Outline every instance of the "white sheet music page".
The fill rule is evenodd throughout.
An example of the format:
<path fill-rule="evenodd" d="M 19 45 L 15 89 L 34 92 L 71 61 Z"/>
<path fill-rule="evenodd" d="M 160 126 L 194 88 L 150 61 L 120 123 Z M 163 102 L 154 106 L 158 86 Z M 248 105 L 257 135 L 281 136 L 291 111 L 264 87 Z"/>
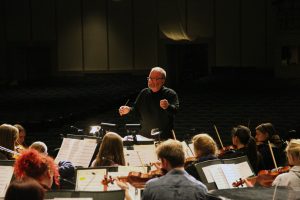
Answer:
<path fill-rule="evenodd" d="M 233 183 L 240 179 L 241 178 L 241 174 L 240 173 L 237 169 L 236 164 L 225 164 L 221 165 L 222 170 L 224 174 L 229 186 L 228 188 L 235 188 L 232 186 L 232 182 Z"/>
<path fill-rule="evenodd" d="M 147 165 L 154 162 L 157 162 L 158 159 L 157 158 L 155 150 L 155 145 L 153 144 L 149 145 L 134 145 L 133 150 L 129 150 L 125 148 L 124 149 L 125 160 L 127 165 L 132 166 L 138 166 Z"/>
<path fill-rule="evenodd" d="M 220 165 L 221 164 L 217 164 L 215 165 L 210 165 L 202 168 L 204 174 L 209 184 L 210 183 L 214 182 L 214 179 L 211 173 L 211 169 L 214 170 L 214 167 L 215 169 L 216 165 Z"/>
<path fill-rule="evenodd" d="M 187 141 L 182 141 L 181 143 L 183 147 L 184 153 L 185 151 L 185 155 L 186 159 L 188 157 L 192 157 L 195 155 L 193 153 L 186 142 Z"/>
<path fill-rule="evenodd" d="M 94 153 L 97 146 L 97 140 L 95 139 L 89 139 L 85 138 L 85 139 L 80 141 L 80 147 L 78 147 L 76 148 L 80 150 L 78 152 L 77 150 L 72 159 L 72 161 L 73 165 L 76 166 L 89 167 L 89 163 L 90 163 Z"/>
<path fill-rule="evenodd" d="M 209 166 L 210 175 L 211 175 L 213 179 L 216 184 L 218 189 L 226 189 L 230 188 L 229 184 L 222 169 L 223 164 L 217 164 L 219 165 L 215 165 Z"/>
<path fill-rule="evenodd" d="M 236 169 L 238 170 L 241 176 L 240 178 L 245 179 L 253 175 L 254 175 L 254 174 L 250 167 L 248 161 L 247 163 L 246 161 L 241 163 L 235 164 Z"/>
<path fill-rule="evenodd" d="M 76 184 L 75 191 L 103 191 L 104 189 L 104 185 L 103 187 L 102 181 L 104 178 L 107 172 L 107 170 L 105 169 L 91 169 L 93 168 L 89 169 L 77 170 L 76 180 Z"/>
<path fill-rule="evenodd" d="M 0 198 L 4 198 L 6 191 L 9 185 L 13 175 L 13 167 L 11 166 L 0 166 Z"/>
<path fill-rule="evenodd" d="M 82 141 L 78 139 L 64 138 L 61 146 L 57 156 L 55 159 L 55 162 L 58 163 L 60 161 L 68 161 L 72 162 L 72 158 L 73 158 L 75 153 L 79 151 L 80 147 L 80 142 Z"/>

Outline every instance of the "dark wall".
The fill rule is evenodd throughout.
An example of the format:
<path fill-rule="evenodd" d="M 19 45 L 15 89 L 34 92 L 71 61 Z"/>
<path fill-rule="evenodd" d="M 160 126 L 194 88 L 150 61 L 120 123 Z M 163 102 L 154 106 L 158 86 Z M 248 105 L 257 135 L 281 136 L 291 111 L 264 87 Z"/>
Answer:
<path fill-rule="evenodd" d="M 55 75 L 67 72 L 86 73 L 95 73 L 139 70 L 146 71 L 154 65 L 162 65 L 169 69 L 167 53 L 167 45 L 171 41 L 176 44 L 176 38 L 190 38 L 185 43 L 194 44 L 203 44 L 208 46 L 208 71 L 214 67 L 237 67 L 270 68 L 275 69 L 281 66 L 280 53 L 281 46 L 290 38 L 294 41 L 299 42 L 299 36 L 282 36 L 280 31 L 281 15 L 277 13 L 281 7 L 272 0 L 154 0 L 43 0 L 26 0 L 18 1 L 4 0 L 0 2 L 1 8 L 0 54 L 1 74 L 10 80 L 25 80 Z"/>

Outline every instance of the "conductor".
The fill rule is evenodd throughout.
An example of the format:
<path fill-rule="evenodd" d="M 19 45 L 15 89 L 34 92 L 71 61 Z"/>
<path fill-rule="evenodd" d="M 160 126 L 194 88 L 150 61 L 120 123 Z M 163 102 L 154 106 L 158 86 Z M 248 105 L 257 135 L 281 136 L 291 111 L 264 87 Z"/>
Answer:
<path fill-rule="evenodd" d="M 174 117 L 179 107 L 179 102 L 178 97 L 175 91 L 171 89 L 164 86 L 166 78 L 166 72 L 163 68 L 159 67 L 155 67 L 151 69 L 151 70 L 147 78 L 148 82 L 148 88 L 144 88 L 139 94 L 134 103 L 132 107 L 124 105 L 119 108 L 119 114 L 122 116 L 128 114 L 129 112 L 133 112 L 137 114 L 140 120 L 141 126 L 142 127 L 139 134 L 146 137 L 151 138 L 151 129 L 158 129 L 161 133 L 160 137 L 163 139 L 172 138 L 176 139 L 173 134 L 174 122 Z"/>

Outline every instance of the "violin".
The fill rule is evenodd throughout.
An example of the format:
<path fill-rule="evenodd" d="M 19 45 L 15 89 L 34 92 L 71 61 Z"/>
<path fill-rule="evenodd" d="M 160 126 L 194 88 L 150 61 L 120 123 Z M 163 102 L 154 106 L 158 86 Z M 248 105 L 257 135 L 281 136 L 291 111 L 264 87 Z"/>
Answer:
<path fill-rule="evenodd" d="M 193 156 L 192 157 L 188 157 L 185 159 L 184 168 L 187 168 L 189 165 L 198 160 L 198 158 Z"/>
<path fill-rule="evenodd" d="M 233 153 L 236 149 L 237 148 L 233 145 L 228 145 L 230 146 L 226 146 L 220 149 L 219 148 L 219 152 L 218 157 L 223 157 L 221 156 L 225 155 L 229 153 Z"/>
<path fill-rule="evenodd" d="M 108 179 L 106 175 L 102 181 L 102 184 L 106 186 L 111 183 L 112 184 L 114 184 L 114 182 L 117 178 L 120 181 L 129 183 L 136 188 L 144 188 L 147 181 L 153 178 L 159 177 L 165 174 L 165 171 L 160 169 L 157 170 L 154 170 L 147 173 L 135 172 L 129 172 L 128 176 L 122 176 L 114 178 L 111 177 L 111 175 Z"/>
<path fill-rule="evenodd" d="M 240 179 L 240 180 L 233 183 L 232 184 L 233 188 L 234 187 L 244 186 L 242 185 L 245 184 L 248 186 L 252 187 L 257 183 L 262 186 L 267 187 L 271 187 L 273 182 L 278 175 L 283 173 L 287 173 L 289 171 L 290 167 L 291 166 L 284 166 L 286 167 L 281 167 L 277 169 L 269 170 L 263 170 L 259 171 L 257 176 L 246 178 L 248 179 Z"/>

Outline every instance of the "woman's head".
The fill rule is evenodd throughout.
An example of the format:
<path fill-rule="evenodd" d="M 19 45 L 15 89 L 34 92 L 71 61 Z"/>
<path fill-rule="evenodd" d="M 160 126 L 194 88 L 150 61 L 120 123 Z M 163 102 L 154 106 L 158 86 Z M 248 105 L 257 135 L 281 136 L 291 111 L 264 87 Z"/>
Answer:
<path fill-rule="evenodd" d="M 23 126 L 19 124 L 15 124 L 14 127 L 16 127 L 18 129 L 19 133 L 16 143 L 22 145 L 24 144 L 25 139 L 26 135 L 26 131 L 24 127 Z"/>
<path fill-rule="evenodd" d="M 25 181 L 16 181 L 12 183 L 11 183 L 6 192 L 4 200 L 13 200 L 22 199 L 27 200 L 25 199 L 36 200 L 43 200 L 44 198 L 44 191 L 42 187 L 40 186 L 38 182 L 32 179 L 29 179 Z"/>
<path fill-rule="evenodd" d="M 271 123 L 265 123 L 258 125 L 256 128 L 256 134 L 255 138 L 257 142 L 264 142 L 268 140 L 274 135 L 276 134 L 275 129 Z"/>
<path fill-rule="evenodd" d="M 292 139 L 287 146 L 286 149 L 288 160 L 290 165 L 298 165 L 299 167 L 300 163 L 300 139 Z"/>
<path fill-rule="evenodd" d="M 0 146 L 4 147 L 11 150 L 14 150 L 15 146 L 15 143 L 18 137 L 18 132 L 19 132 L 17 128 L 11 125 L 7 124 L 2 124 L 0 127 Z"/>
<path fill-rule="evenodd" d="M 238 144 L 246 145 L 248 144 L 250 139 L 251 139 L 251 132 L 249 128 L 245 126 L 239 125 L 235 127 L 232 130 L 232 141 L 233 145 L 240 145 Z"/>
<path fill-rule="evenodd" d="M 121 137 L 116 133 L 112 132 L 107 132 L 104 137 L 101 144 L 99 150 L 96 160 L 96 166 L 108 166 L 116 164 L 121 165 L 125 165 L 125 161 L 123 147 L 123 142 Z"/>
<path fill-rule="evenodd" d="M 26 179 L 27 178 L 32 178 L 39 182 L 40 185 L 46 190 L 51 188 L 54 179 L 55 183 L 59 186 L 59 182 L 58 179 L 59 175 L 57 166 L 52 158 L 43 154 L 40 153 L 33 149 L 28 149 L 30 150 L 24 150 L 20 156 L 16 159 L 14 167 L 14 173 L 16 178 L 22 180 Z"/>
<path fill-rule="evenodd" d="M 215 141 L 214 141 L 212 137 L 205 133 L 201 133 L 203 134 L 198 134 L 194 136 L 192 140 L 194 145 L 194 150 L 197 158 L 198 157 L 202 157 L 210 155 L 216 155 L 217 153 L 217 146 Z"/>

